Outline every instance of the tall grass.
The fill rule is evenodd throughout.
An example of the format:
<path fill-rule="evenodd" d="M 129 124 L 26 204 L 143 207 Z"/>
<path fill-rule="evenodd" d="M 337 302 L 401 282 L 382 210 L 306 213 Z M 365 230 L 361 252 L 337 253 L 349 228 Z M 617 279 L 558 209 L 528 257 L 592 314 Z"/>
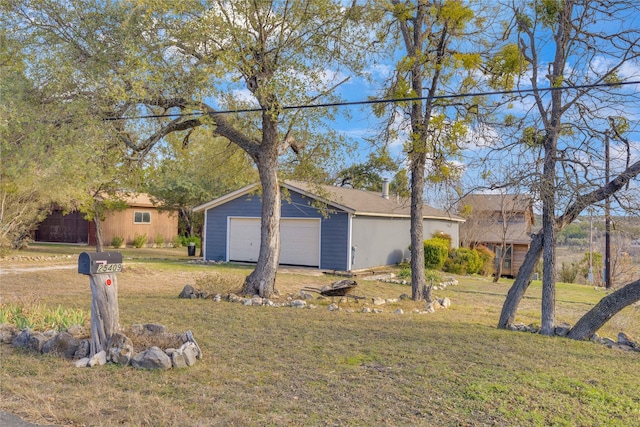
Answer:
<path fill-rule="evenodd" d="M 73 325 L 84 325 L 88 319 L 88 313 L 80 309 L 71 309 L 63 307 L 59 305 L 53 308 L 37 303 L 16 303 L 13 302 L 0 305 L 0 323 L 12 324 L 21 329 L 29 328 L 33 330 L 45 331 L 50 330 L 62 331 Z"/>

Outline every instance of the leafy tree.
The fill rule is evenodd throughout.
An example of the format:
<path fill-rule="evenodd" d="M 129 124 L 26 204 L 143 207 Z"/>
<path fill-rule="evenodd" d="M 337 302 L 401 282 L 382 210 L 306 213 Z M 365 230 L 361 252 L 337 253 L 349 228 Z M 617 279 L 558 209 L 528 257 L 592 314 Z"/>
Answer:
<path fill-rule="evenodd" d="M 190 136 L 192 142 L 184 147 L 181 141 L 171 135 L 167 137 L 167 144 L 160 149 L 157 157 L 146 169 L 145 188 L 159 208 L 178 212 L 183 229 L 181 234 L 188 236 L 201 235 L 203 223 L 203 215 L 197 215 L 192 211 L 193 207 L 221 196 L 257 180 L 256 172 L 250 159 L 242 149 L 222 138 L 211 137 L 202 129 L 196 129 L 195 134 Z"/>
<path fill-rule="evenodd" d="M 527 64 L 526 75 L 532 91 L 507 102 L 532 106 L 519 120 L 505 119 L 504 123 L 517 123 L 520 144 L 513 145 L 523 150 L 514 156 L 526 164 L 524 171 L 514 179 L 530 181 L 531 189 L 538 194 L 542 203 L 542 231 L 532 238 L 530 250 L 503 307 L 499 327 L 505 327 L 513 320 L 518 301 L 531 278 L 531 274 L 541 253 L 543 260 L 542 334 L 552 335 L 555 325 L 555 287 L 557 234 L 588 206 L 619 192 L 626 192 L 627 183 L 637 176 L 640 163 L 623 165 L 614 181 L 605 182 L 602 142 L 617 120 L 610 121 L 612 116 L 624 117 L 624 109 L 637 100 L 637 95 L 616 86 L 573 90 L 561 88 L 577 85 L 594 85 L 620 82 L 622 69 L 637 60 L 640 53 L 637 42 L 640 33 L 633 22 L 624 20 L 638 12 L 638 5 L 632 2 L 608 2 L 542 1 L 529 4 L 517 4 L 513 11 L 516 25 L 512 30 L 517 39 L 520 54 Z M 551 60 L 547 62 L 542 49 L 553 52 Z M 603 26 L 603 19 L 612 23 Z"/>
<path fill-rule="evenodd" d="M 378 192 L 382 191 L 382 183 L 383 179 L 380 173 L 397 171 L 397 165 L 391 158 L 387 150 L 385 149 L 378 153 L 371 153 L 366 162 L 353 165 L 340 171 L 338 179 L 338 185 L 342 187 L 347 186 L 356 189 Z"/>
<path fill-rule="evenodd" d="M 273 294 L 279 255 L 279 228 L 281 197 L 277 172 L 281 160 L 291 170 L 319 172 L 320 168 L 304 167 L 309 164 L 319 164 L 344 141 L 325 125 L 334 116 L 336 109 L 285 109 L 285 105 L 303 105 L 321 101 L 336 101 L 335 88 L 345 81 L 340 71 L 361 69 L 367 52 L 374 41 L 361 25 L 371 11 L 355 2 L 348 8 L 338 1 L 314 0 L 305 2 L 196 0 L 180 1 L 103 2 L 96 0 L 79 0 L 72 4 L 19 0 L 4 5 L 12 29 L 35 40 L 29 48 L 37 52 L 32 65 L 37 72 L 46 75 L 50 90 L 74 100 L 85 100 L 95 115 L 106 120 L 110 132 L 128 148 L 132 157 L 140 161 L 171 134 L 178 133 L 188 145 L 192 129 L 203 127 L 241 147 L 256 165 L 262 188 L 261 245 L 256 268 L 245 280 L 244 292 L 268 297 Z M 143 115 L 148 118 L 137 120 L 126 119 Z"/>
<path fill-rule="evenodd" d="M 384 95 L 388 98 L 415 98 L 411 102 L 395 104 L 389 107 L 388 114 L 390 125 L 394 125 L 398 117 L 405 118 L 408 123 L 408 134 L 405 149 L 411 183 L 411 246 L 416 249 L 411 251 L 412 297 L 415 301 L 424 298 L 423 291 L 425 287 L 423 253 L 423 215 L 425 180 L 427 173 L 432 180 L 441 181 L 457 176 L 457 169 L 452 160 L 461 153 L 459 144 L 466 132 L 480 99 L 442 99 L 439 95 L 466 93 L 478 85 L 475 72 L 482 64 L 481 45 L 484 20 L 466 3 L 457 0 L 415 1 L 392 0 L 386 7 L 391 20 L 391 27 L 395 29 L 405 54 L 397 65 L 394 76 Z M 386 112 L 379 108 L 377 114 L 381 115 Z M 469 40 L 478 40 L 477 44 L 469 43 Z M 398 132 L 388 131 L 391 136 Z"/>
<path fill-rule="evenodd" d="M 390 192 L 402 198 L 406 198 L 410 197 L 411 193 L 409 182 L 407 175 L 407 171 L 405 168 L 401 168 L 394 176 L 390 183 Z"/>

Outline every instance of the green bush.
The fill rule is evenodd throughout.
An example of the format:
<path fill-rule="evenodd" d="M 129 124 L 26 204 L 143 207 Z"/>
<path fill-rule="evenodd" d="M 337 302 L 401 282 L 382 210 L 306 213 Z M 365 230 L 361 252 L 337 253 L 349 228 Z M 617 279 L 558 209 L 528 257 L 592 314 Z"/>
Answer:
<path fill-rule="evenodd" d="M 425 268 L 438 270 L 442 268 L 448 256 L 449 242 L 448 240 L 440 238 L 433 238 L 424 241 L 424 252 Z"/>
<path fill-rule="evenodd" d="M 187 246 L 192 242 L 196 244 L 196 248 L 201 246 L 201 242 L 199 237 L 197 236 L 179 236 L 180 240 L 180 246 Z"/>
<path fill-rule="evenodd" d="M 136 248 L 140 248 L 144 247 L 147 241 L 147 236 L 146 234 L 140 235 L 139 234 L 135 234 L 133 240 L 133 246 Z"/>
<path fill-rule="evenodd" d="M 484 276 L 489 276 L 494 273 L 495 265 L 495 253 L 485 246 L 481 245 L 475 248 L 479 255 L 482 265 L 478 273 Z"/>
<path fill-rule="evenodd" d="M 165 237 L 158 233 L 155 238 L 154 241 L 155 245 L 158 247 L 163 247 L 165 242 L 164 238 Z"/>
<path fill-rule="evenodd" d="M 479 272 L 483 265 L 483 263 L 477 250 L 466 248 L 461 248 L 457 249 L 452 249 L 449 253 L 448 257 L 444 263 L 443 267 L 444 271 L 456 274 L 466 275 L 467 274 L 475 274 Z"/>
<path fill-rule="evenodd" d="M 577 276 L 580 268 L 578 263 L 572 262 L 571 263 L 563 262 L 559 271 L 558 275 L 559 281 L 566 283 L 574 283 Z"/>
<path fill-rule="evenodd" d="M 114 236 L 111 241 L 111 246 L 117 249 L 118 248 L 122 247 L 123 244 L 125 239 L 123 238 L 125 237 L 118 236 Z"/>
<path fill-rule="evenodd" d="M 171 243 L 172 245 L 172 247 L 177 248 L 182 247 L 182 241 L 180 236 L 174 236 Z"/>

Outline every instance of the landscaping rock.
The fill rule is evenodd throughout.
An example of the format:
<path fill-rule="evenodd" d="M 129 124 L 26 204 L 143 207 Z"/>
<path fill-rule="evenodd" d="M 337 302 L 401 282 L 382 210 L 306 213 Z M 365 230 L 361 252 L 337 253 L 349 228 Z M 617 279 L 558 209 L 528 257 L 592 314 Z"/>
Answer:
<path fill-rule="evenodd" d="M 199 349 L 194 342 L 187 342 L 178 350 L 183 356 L 187 366 L 193 366 L 196 362 L 196 358 L 198 358 L 199 353 Z"/>
<path fill-rule="evenodd" d="M 114 333 L 108 341 L 106 350 L 107 354 L 107 360 L 111 361 L 118 364 L 125 365 L 129 364 L 134 355 L 134 351 L 133 344 L 130 338 L 120 333 Z"/>
<path fill-rule="evenodd" d="M 190 329 L 185 332 L 185 336 L 188 342 L 192 343 L 195 347 L 196 351 L 196 358 L 201 359 L 203 355 L 200 347 L 194 338 L 192 333 Z"/>
<path fill-rule="evenodd" d="M 339 311 L 340 309 L 340 308 L 337 304 L 333 303 L 327 306 L 328 311 Z"/>
<path fill-rule="evenodd" d="M 70 334 L 75 338 L 79 340 L 85 338 L 90 337 L 90 334 L 88 330 L 84 326 L 78 325 L 74 325 L 67 328 L 66 332 Z"/>
<path fill-rule="evenodd" d="M 443 297 L 445 298 L 438 299 L 438 301 L 443 308 L 448 308 L 451 306 L 451 302 L 449 298 L 447 297 Z"/>
<path fill-rule="evenodd" d="M 378 306 L 378 305 L 382 305 L 386 303 L 386 300 L 382 298 L 378 297 L 374 297 L 372 301 L 373 305 Z"/>
<path fill-rule="evenodd" d="M 562 322 L 555 327 L 554 331 L 555 335 L 560 336 L 566 336 L 569 332 L 571 328 L 571 325 L 565 322 Z"/>
<path fill-rule="evenodd" d="M 159 348 L 154 346 L 137 354 L 132 358 L 131 363 L 132 366 L 139 369 L 145 369 L 149 370 L 158 369 L 166 370 L 171 368 L 172 362 L 168 355 Z"/>
<path fill-rule="evenodd" d="M 56 353 L 62 355 L 68 359 L 72 359 L 79 346 L 79 341 L 67 332 L 60 332 L 45 343 L 42 348 L 42 353 Z"/>
<path fill-rule="evenodd" d="M 11 324 L 0 324 L 0 343 L 11 344 L 16 335 L 20 334 L 20 330 L 15 326 Z"/>
<path fill-rule="evenodd" d="M 47 340 L 47 338 L 41 333 L 35 332 L 30 335 L 29 342 L 29 348 L 33 351 L 40 353 L 43 352 L 43 347 Z"/>
<path fill-rule="evenodd" d="M 172 366 L 174 368 L 183 368 L 187 367 L 187 363 L 183 351 L 173 349 L 173 353 L 172 351 L 170 355 Z"/>
<path fill-rule="evenodd" d="M 306 301 L 298 299 L 291 301 L 291 307 L 300 308 L 305 308 L 307 305 Z"/>
<path fill-rule="evenodd" d="M 189 299 L 194 299 L 196 298 L 195 291 L 196 291 L 194 287 L 190 285 L 185 285 L 183 289 L 179 295 L 178 298 Z"/>
<path fill-rule="evenodd" d="M 313 295 L 302 290 L 300 292 L 300 297 L 304 300 L 309 300 L 314 299 L 314 295 Z"/>
<path fill-rule="evenodd" d="M 106 364 L 107 362 L 107 355 L 105 350 L 102 350 L 89 359 L 87 366 L 91 367 L 98 366 L 102 366 Z"/>
<path fill-rule="evenodd" d="M 87 367 L 90 360 L 90 358 L 86 357 L 80 359 L 75 362 L 75 367 L 79 367 L 77 368 L 83 367 Z"/>
<path fill-rule="evenodd" d="M 90 339 L 84 339 L 80 340 L 79 345 L 74 354 L 73 359 L 82 359 L 88 357 L 90 353 Z"/>
<path fill-rule="evenodd" d="M 636 349 L 640 350 L 640 345 L 629 335 L 623 332 L 619 332 L 621 333 L 618 333 L 617 340 L 618 344 L 627 346 L 631 348 L 632 349 Z"/>
<path fill-rule="evenodd" d="M 17 348 L 21 348 L 29 347 L 31 332 L 32 332 L 29 328 L 25 328 L 25 329 L 15 336 L 12 341 L 12 345 Z"/>

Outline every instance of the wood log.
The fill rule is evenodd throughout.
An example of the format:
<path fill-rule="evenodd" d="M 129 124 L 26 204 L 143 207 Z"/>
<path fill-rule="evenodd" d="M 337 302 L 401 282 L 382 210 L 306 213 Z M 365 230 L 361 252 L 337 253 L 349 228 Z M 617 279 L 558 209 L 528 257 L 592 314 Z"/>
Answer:
<path fill-rule="evenodd" d="M 112 335 L 120 330 L 119 317 L 119 311 L 117 293 L 117 281 L 115 273 L 90 274 L 90 283 L 92 295 L 91 312 L 91 333 L 90 358 L 101 351 L 107 349 L 108 342 Z"/>

